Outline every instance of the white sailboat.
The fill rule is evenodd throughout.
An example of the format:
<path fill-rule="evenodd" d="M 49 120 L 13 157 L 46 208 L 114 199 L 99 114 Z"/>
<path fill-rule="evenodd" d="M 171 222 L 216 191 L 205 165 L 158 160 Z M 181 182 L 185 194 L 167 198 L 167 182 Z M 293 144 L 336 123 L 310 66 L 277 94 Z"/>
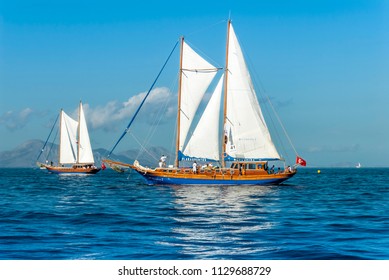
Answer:
<path fill-rule="evenodd" d="M 152 168 L 143 167 L 137 160 L 132 164 L 122 164 L 137 171 L 151 184 L 261 184 L 278 184 L 290 178 L 296 174 L 296 169 L 286 168 L 281 172 L 271 172 L 268 166 L 268 161 L 282 160 L 273 142 L 261 110 L 241 49 L 230 20 L 228 22 L 228 34 L 226 50 L 226 66 L 222 75 L 208 104 L 194 130 L 190 132 L 194 118 L 199 106 L 200 102 L 219 69 L 208 62 L 198 54 L 181 38 L 180 67 L 180 76 L 178 88 L 177 132 L 176 139 L 176 155 L 174 167 Z M 217 168 L 196 169 L 197 162 L 214 162 L 221 165 Z M 193 168 L 180 167 L 180 160 L 196 162 Z M 116 165 L 121 163 L 108 160 L 104 161 L 109 164 Z M 305 161 L 299 157 L 298 164 L 306 165 Z M 224 129 L 224 133 L 220 134 Z"/>
<path fill-rule="evenodd" d="M 46 169 L 53 173 L 64 173 L 95 174 L 101 169 L 94 166 L 94 158 L 92 150 L 83 108 L 82 103 L 80 101 L 79 110 L 79 116 L 77 121 L 68 116 L 62 109 L 60 113 L 60 136 L 59 153 L 58 166 L 48 165 L 47 164 Z"/>

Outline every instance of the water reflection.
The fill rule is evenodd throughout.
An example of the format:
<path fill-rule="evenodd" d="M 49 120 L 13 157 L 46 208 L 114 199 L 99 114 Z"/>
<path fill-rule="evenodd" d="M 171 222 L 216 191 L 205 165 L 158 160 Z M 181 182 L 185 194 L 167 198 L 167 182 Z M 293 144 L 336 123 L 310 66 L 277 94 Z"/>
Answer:
<path fill-rule="evenodd" d="M 182 248 L 180 253 L 198 258 L 236 258 L 248 256 L 252 257 L 264 251 L 274 250 L 261 236 L 268 230 L 272 229 L 275 225 L 267 215 L 273 211 L 273 206 L 278 200 L 276 188 L 264 186 L 227 186 L 221 187 L 188 186 L 174 188 L 174 206 L 177 214 L 173 217 L 176 226 L 172 230 L 175 237 L 174 242 L 164 245 L 177 246 Z"/>

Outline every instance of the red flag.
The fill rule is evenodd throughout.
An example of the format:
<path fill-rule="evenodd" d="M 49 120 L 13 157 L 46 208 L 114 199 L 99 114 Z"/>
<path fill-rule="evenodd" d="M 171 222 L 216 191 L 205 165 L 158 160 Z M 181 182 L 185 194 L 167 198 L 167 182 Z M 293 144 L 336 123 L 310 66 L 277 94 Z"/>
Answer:
<path fill-rule="evenodd" d="M 298 164 L 302 166 L 306 166 L 306 161 L 300 157 L 298 155 L 296 158 L 296 164 Z"/>
<path fill-rule="evenodd" d="M 106 168 L 106 167 L 103 161 L 101 165 L 102 170 L 105 170 Z"/>

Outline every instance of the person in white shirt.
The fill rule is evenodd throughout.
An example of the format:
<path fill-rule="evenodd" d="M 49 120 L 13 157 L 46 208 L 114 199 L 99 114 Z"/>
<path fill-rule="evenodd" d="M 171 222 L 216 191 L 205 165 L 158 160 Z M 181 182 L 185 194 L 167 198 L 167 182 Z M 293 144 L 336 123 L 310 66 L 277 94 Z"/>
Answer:
<path fill-rule="evenodd" d="M 197 172 L 197 163 L 198 162 L 194 161 L 193 166 L 193 173 L 196 174 Z"/>
<path fill-rule="evenodd" d="M 168 158 L 164 155 L 162 155 L 159 162 L 159 166 L 162 167 L 166 167 L 166 160 Z"/>

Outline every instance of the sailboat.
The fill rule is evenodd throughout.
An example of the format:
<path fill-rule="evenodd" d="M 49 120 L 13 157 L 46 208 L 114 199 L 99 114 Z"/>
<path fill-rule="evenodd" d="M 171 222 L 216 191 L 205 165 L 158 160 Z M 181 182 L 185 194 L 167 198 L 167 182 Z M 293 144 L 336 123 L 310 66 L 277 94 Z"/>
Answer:
<path fill-rule="evenodd" d="M 306 164 L 304 160 L 300 158 L 293 167 L 285 167 L 282 171 L 273 170 L 269 165 L 269 161 L 279 161 L 281 158 L 273 142 L 257 99 L 255 91 L 237 38 L 230 20 L 227 27 L 226 64 L 224 71 L 197 125 L 193 123 L 201 101 L 204 95 L 220 69 L 212 65 L 197 53 L 185 42 L 183 36 L 180 40 L 180 59 L 178 93 L 176 148 L 174 165 L 169 167 L 163 166 L 152 168 L 142 166 L 137 160 L 132 164 L 121 164 L 136 171 L 150 184 L 165 184 L 244 185 L 259 185 L 278 184 L 294 176 L 297 171 L 296 166 L 301 163 Z M 184 167 L 179 165 L 184 161 L 193 163 L 193 167 Z M 121 163 L 106 159 L 107 164 L 117 166 Z M 217 167 L 211 163 L 218 163 Z"/>
<path fill-rule="evenodd" d="M 83 108 L 81 101 L 79 107 L 79 113 L 77 121 L 69 117 L 61 108 L 60 115 L 60 137 L 58 166 L 54 166 L 53 164 L 46 164 L 45 166 L 48 171 L 52 173 L 65 174 L 94 174 L 101 170 L 94 165 L 94 160 L 88 131 Z"/>

